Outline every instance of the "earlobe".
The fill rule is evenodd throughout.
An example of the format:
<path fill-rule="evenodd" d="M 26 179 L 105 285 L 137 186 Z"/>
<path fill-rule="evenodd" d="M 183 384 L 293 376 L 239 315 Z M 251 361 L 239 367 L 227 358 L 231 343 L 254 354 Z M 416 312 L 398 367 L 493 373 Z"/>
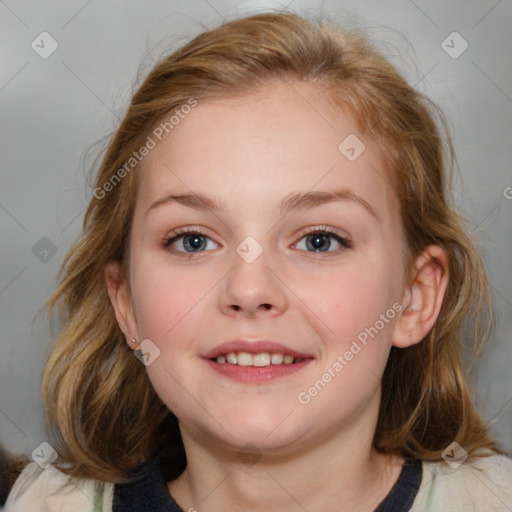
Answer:
<path fill-rule="evenodd" d="M 448 259 L 446 253 L 441 247 L 432 245 L 426 248 L 424 252 L 416 259 L 414 275 L 404 294 L 402 313 L 395 326 L 392 338 L 393 346 L 404 348 L 420 342 L 430 331 L 438 318 L 448 283 Z"/>
<path fill-rule="evenodd" d="M 110 300 L 115 312 L 116 319 L 120 329 L 125 335 L 127 341 L 132 349 L 134 344 L 131 340 L 137 338 L 138 329 L 133 310 L 131 300 L 131 295 L 128 281 L 123 274 L 119 262 L 110 261 L 105 267 L 105 280 Z"/>

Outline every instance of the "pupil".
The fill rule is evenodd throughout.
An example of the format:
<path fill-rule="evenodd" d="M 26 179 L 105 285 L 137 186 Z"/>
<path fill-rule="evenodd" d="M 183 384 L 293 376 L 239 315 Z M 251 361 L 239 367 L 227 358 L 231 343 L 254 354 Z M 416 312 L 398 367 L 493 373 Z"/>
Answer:
<path fill-rule="evenodd" d="M 190 248 L 194 251 L 200 250 L 200 249 L 204 248 L 205 243 L 203 239 L 202 235 L 190 235 L 186 237 L 185 238 L 185 247 L 187 251 L 189 247 Z"/>
<path fill-rule="evenodd" d="M 324 251 L 328 249 L 330 245 L 330 241 L 327 235 L 321 234 L 312 234 L 310 239 L 308 236 L 307 242 L 307 246 L 317 252 Z"/>

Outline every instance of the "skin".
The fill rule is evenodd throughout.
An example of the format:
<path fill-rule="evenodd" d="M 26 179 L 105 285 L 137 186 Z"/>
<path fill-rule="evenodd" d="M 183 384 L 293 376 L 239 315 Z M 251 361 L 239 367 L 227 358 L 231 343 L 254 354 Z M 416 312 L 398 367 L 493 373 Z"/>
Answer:
<path fill-rule="evenodd" d="M 145 158 L 133 220 L 128 279 L 123 281 L 116 262 L 106 268 L 106 282 L 119 324 L 133 350 L 141 340 L 149 339 L 160 349 L 160 356 L 145 368 L 157 393 L 179 419 L 189 465 L 181 476 L 168 484 L 169 491 L 184 510 L 194 507 L 197 511 L 244 510 L 372 511 L 395 484 L 404 461 L 398 456 L 383 456 L 371 448 L 378 415 L 382 376 L 392 344 L 402 348 L 422 341 L 437 319 L 448 280 L 446 256 L 439 247 L 430 246 L 415 260 L 413 279 L 407 281 L 403 255 L 404 237 L 397 204 L 388 186 L 376 146 L 361 134 L 350 116 L 326 103 L 321 90 L 312 85 L 280 83 L 243 97 L 202 102 Z M 221 343 L 238 338 L 274 340 L 314 357 L 303 370 L 270 383 L 243 383 L 230 380 L 209 368 L 200 356 Z M 397 301 L 404 308 L 306 405 L 299 403 L 297 394 L 308 390 L 366 328 L 372 326 Z M 294 192 L 350 190 L 369 204 L 375 216 L 356 201 L 346 199 L 282 213 L 278 203 Z M 174 202 L 147 209 L 169 193 L 204 193 L 219 200 L 223 210 L 202 210 Z M 322 226 L 352 242 L 348 249 L 332 240 L 327 252 L 312 251 L 302 230 Z M 170 247 L 162 246 L 176 228 L 199 228 L 207 237 L 204 251 L 187 254 L 181 238 Z M 349 134 L 356 134 L 366 145 L 365 151 L 352 163 L 337 148 Z M 234 249 L 249 235 L 264 249 L 255 261 L 247 264 Z"/>

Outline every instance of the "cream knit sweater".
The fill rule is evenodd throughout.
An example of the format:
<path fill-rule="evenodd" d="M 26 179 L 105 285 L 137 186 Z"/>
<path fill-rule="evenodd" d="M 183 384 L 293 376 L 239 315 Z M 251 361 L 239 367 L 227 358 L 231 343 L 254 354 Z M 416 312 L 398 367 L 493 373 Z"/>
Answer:
<path fill-rule="evenodd" d="M 444 462 L 423 462 L 423 475 L 421 484 L 410 512 L 512 512 L 512 460 L 499 454 L 474 460 L 471 464 L 465 463 L 454 469 Z M 42 470 L 34 461 L 25 468 L 16 482 L 5 505 L 5 512 L 112 512 L 112 505 L 114 485 L 87 479 L 72 479 L 52 466 Z"/>

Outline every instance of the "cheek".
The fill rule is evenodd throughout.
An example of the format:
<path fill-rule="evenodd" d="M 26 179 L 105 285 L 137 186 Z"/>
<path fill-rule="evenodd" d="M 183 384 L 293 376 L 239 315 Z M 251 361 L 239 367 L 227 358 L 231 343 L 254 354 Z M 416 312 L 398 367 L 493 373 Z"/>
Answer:
<path fill-rule="evenodd" d="M 316 315 L 316 323 L 329 341 L 330 348 L 342 352 L 356 339 L 364 340 L 366 332 L 371 329 L 372 336 L 367 335 L 368 339 L 382 339 L 388 336 L 393 326 L 396 315 L 393 306 L 398 297 L 397 277 L 388 264 L 384 264 L 378 259 L 361 258 L 358 262 L 339 269 L 335 272 L 317 274 L 314 280 L 304 280 L 299 293 L 300 297 L 308 298 L 303 303 Z M 379 333 L 375 335 L 375 325 Z"/>
<path fill-rule="evenodd" d="M 216 284 L 215 276 L 208 275 L 203 271 L 187 271 L 182 267 L 168 264 L 164 258 L 148 258 L 138 260 L 137 270 L 133 275 L 133 296 L 137 298 L 134 307 L 141 339 L 149 339 L 158 347 L 159 355 L 146 369 L 155 391 L 166 405 L 181 418 L 187 418 L 190 413 L 189 392 L 198 397 L 200 394 L 190 382 L 190 376 L 187 372 L 197 356 L 194 351 L 195 347 L 194 343 L 201 325 L 205 322 L 204 309 L 210 297 L 204 294 Z"/>
<path fill-rule="evenodd" d="M 332 275 L 320 277 L 309 289 L 310 299 L 306 304 L 316 313 L 309 318 L 315 318 L 315 324 L 322 333 L 325 353 L 317 372 L 306 384 L 297 397 L 298 402 L 314 415 L 326 409 L 333 410 L 333 417 L 338 414 L 347 418 L 357 416 L 357 412 L 374 399 L 389 355 L 392 330 L 398 316 L 397 310 L 400 306 L 397 301 L 398 288 L 395 284 L 395 276 L 389 266 L 375 261 L 366 260 L 359 265 L 349 266 Z M 336 413 L 333 408 L 333 404 L 340 405 Z"/>
<path fill-rule="evenodd" d="M 134 307 L 141 336 L 163 342 L 170 338 L 180 324 L 190 322 L 189 318 L 194 316 L 194 308 L 205 298 L 205 293 L 215 285 L 215 276 L 207 275 L 204 271 L 198 270 L 191 271 L 177 265 L 169 265 L 164 258 L 148 258 L 139 260 L 136 272 L 133 276 L 133 296 L 137 298 Z"/>

